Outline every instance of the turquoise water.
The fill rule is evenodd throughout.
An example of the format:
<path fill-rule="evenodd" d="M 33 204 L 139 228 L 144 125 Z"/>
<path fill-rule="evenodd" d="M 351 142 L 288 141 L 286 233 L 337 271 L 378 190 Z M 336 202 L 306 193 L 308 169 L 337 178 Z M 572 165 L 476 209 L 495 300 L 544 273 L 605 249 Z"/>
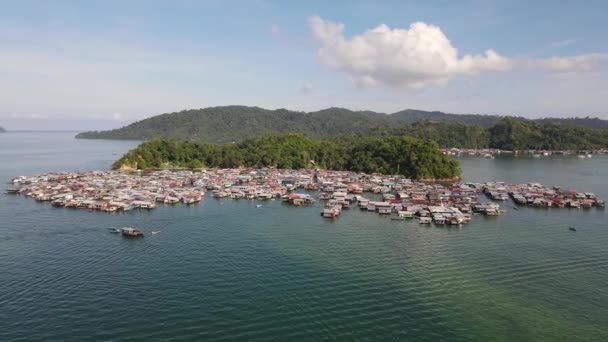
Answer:
<path fill-rule="evenodd" d="M 56 208 L 19 197 L 0 194 L 0 340 L 205 340 L 337 340 L 562 341 L 608 341 L 608 223 L 606 211 L 522 208 L 494 218 L 476 217 L 471 224 L 459 229 L 426 227 L 410 221 L 393 221 L 360 210 L 348 210 L 335 221 L 321 219 L 318 207 L 290 207 L 277 201 L 264 203 L 257 209 L 254 202 L 206 199 L 197 206 L 159 206 L 155 210 L 113 214 Z M 0 180 L 54 170 L 104 169 L 136 142 L 73 140 L 73 133 L 9 133 L 0 136 Z M 590 160 L 560 157 L 540 158 L 461 158 L 466 180 L 534 181 L 592 191 L 608 200 L 608 157 L 596 156 Z M 133 225 L 162 232 L 136 241 L 109 234 L 105 227 Z M 570 232 L 567 226 L 577 226 L 578 232 Z"/>

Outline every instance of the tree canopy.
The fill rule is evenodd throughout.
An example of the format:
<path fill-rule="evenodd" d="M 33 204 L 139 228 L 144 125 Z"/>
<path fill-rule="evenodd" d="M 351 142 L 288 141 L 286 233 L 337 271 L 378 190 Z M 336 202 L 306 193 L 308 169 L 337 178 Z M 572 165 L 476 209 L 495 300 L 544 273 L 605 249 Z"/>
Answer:
<path fill-rule="evenodd" d="M 310 139 L 300 134 L 288 133 L 286 134 L 271 134 L 249 139 L 237 144 L 216 144 L 158 139 L 147 142 L 128 152 L 113 164 L 113 168 L 130 167 L 142 169 L 149 168 L 186 168 L 217 167 L 228 168 L 249 167 L 258 168 L 271 167 L 287 169 L 318 168 L 337 170 L 346 170 L 371 173 L 376 172 L 387 174 L 400 174 L 417 179 L 443 179 L 452 178 L 460 175 L 459 165 L 457 161 L 441 153 L 438 144 L 430 140 L 421 140 L 403 136 L 393 136 L 381 138 L 367 138 L 351 135 L 321 140 Z"/>
<path fill-rule="evenodd" d="M 505 118 L 489 129 L 490 142 L 488 146 L 505 150 L 523 150 L 532 149 L 567 150 L 584 149 L 603 148 L 608 147 L 608 131 L 602 130 L 595 130 L 576 126 L 569 124 L 561 124 L 553 122 L 546 122 L 540 123 L 510 118 Z"/>
<path fill-rule="evenodd" d="M 564 146 L 571 148 L 607 147 L 604 137 L 608 127 L 608 121 L 590 118 L 581 118 L 528 120 L 521 118 L 466 114 L 450 114 L 439 112 L 429 112 L 414 110 L 406 110 L 389 115 L 368 111 L 352 111 L 340 108 L 332 108 L 310 113 L 291 111 L 284 109 L 268 110 L 257 107 L 235 106 L 225 106 L 183 111 L 178 113 L 164 114 L 139 121 L 115 130 L 96 132 L 85 132 L 76 136 L 80 138 L 121 139 L 149 140 L 159 138 L 175 140 L 187 140 L 212 143 L 225 143 L 238 142 L 264 134 L 296 132 L 313 139 L 328 138 L 345 134 L 360 134 L 366 136 L 385 137 L 395 135 L 404 135 L 422 139 L 432 139 L 442 147 L 479 148 L 493 147 L 511 149 L 515 146 L 522 146 L 533 149 L 536 145 L 554 149 Z M 515 127 L 514 144 L 508 143 L 505 131 L 510 126 Z M 521 144 L 518 139 L 523 137 L 516 134 L 524 134 L 527 141 Z M 526 135 L 525 130 L 532 130 L 537 133 Z M 555 140 L 549 135 L 558 135 Z"/>

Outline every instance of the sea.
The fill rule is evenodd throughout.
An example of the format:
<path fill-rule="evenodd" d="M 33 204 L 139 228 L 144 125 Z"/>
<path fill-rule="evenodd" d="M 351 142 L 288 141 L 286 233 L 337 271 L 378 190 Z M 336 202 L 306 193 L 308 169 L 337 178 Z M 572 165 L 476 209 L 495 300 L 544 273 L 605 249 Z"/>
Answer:
<path fill-rule="evenodd" d="M 0 341 L 235 341 L 258 340 L 299 341 L 339 340 L 356 341 L 608 341 L 608 215 L 601 209 L 541 209 L 525 207 L 514 210 L 512 201 L 501 204 L 507 212 L 497 217 L 475 216 L 470 224 L 460 228 L 425 226 L 413 221 L 395 221 L 356 209 L 346 210 L 336 221 L 319 217 L 319 206 L 293 208 L 278 201 L 257 202 L 206 197 L 197 205 L 158 206 L 155 210 L 114 214 L 59 208 L 3 192 L 12 177 L 54 171 L 105 170 L 137 141 L 74 140 L 75 132 L 8 132 L 0 137 Z M 500 156 L 495 159 L 459 157 L 465 181 L 537 182 L 590 192 L 608 200 L 608 155 L 582 160 L 572 156 L 520 157 Z M 161 232 L 141 239 L 128 239 L 108 232 L 108 227 L 136 226 Z"/>

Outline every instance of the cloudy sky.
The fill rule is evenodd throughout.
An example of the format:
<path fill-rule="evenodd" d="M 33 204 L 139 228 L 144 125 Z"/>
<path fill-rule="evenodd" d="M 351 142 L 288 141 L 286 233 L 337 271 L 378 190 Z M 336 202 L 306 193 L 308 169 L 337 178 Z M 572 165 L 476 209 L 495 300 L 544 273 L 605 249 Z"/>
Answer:
<path fill-rule="evenodd" d="M 0 1 L 0 125 L 13 129 L 106 129 L 160 113 L 191 108 L 236 104 L 310 111 L 332 106 L 390 112 L 408 108 L 464 113 L 511 114 L 529 117 L 558 116 L 597 116 L 608 120 L 608 20 L 608 1 L 596 1 L 275 1 L 254 0 L 246 1 L 25 1 Z"/>

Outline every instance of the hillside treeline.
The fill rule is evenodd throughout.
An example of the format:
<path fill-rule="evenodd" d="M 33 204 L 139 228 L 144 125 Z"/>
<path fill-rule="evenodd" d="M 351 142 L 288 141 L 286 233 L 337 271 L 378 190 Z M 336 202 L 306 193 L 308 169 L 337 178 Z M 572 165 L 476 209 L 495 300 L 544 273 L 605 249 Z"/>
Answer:
<path fill-rule="evenodd" d="M 261 168 L 269 167 L 285 169 L 318 168 L 337 170 L 346 170 L 369 173 L 400 174 L 416 179 L 443 179 L 452 178 L 460 175 L 459 165 L 457 161 L 441 153 L 437 144 L 433 141 L 416 139 L 404 136 L 378 137 L 365 137 L 351 135 L 329 139 L 317 140 L 310 139 L 300 134 L 290 133 L 286 134 L 272 134 L 246 140 L 236 144 L 215 144 L 187 141 L 156 139 L 142 144 L 127 153 L 112 165 L 116 169 L 126 167 L 142 169 L 151 168 L 194 168 L 209 167 L 232 168 L 244 167 Z"/>
<path fill-rule="evenodd" d="M 352 111 L 340 108 L 332 108 L 310 113 L 290 111 L 285 109 L 269 110 L 256 107 L 227 106 L 192 110 L 160 115 L 139 121 L 118 129 L 108 131 L 80 133 L 77 138 L 123 139 L 150 140 L 160 138 L 175 140 L 186 140 L 213 143 L 232 143 L 266 134 L 296 132 L 313 139 L 322 139 L 349 134 L 357 134 L 379 137 L 403 135 L 425 140 L 432 139 L 442 147 L 479 148 L 491 147 L 505 149 L 583 149 L 608 147 L 608 120 L 585 118 L 527 120 L 523 118 L 431 112 L 407 110 L 388 115 L 369 111 Z"/>

